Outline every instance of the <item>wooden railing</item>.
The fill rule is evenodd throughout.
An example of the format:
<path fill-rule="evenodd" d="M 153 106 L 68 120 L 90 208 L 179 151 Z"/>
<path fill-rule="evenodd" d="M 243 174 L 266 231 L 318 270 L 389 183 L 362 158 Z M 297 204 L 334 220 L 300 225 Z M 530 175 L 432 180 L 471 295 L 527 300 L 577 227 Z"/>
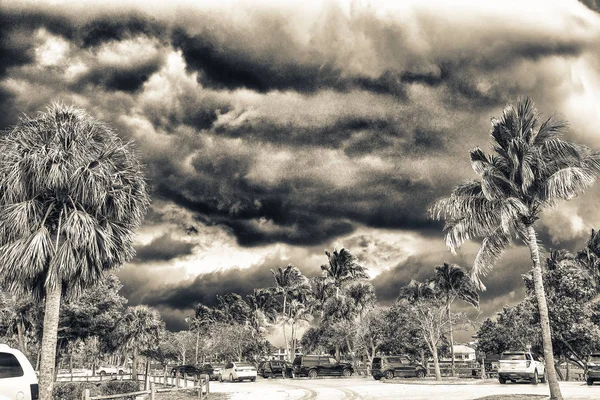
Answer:
<path fill-rule="evenodd" d="M 158 393 L 171 392 L 183 390 L 197 390 L 199 400 L 200 399 L 208 399 L 210 392 L 210 380 L 206 377 L 202 377 L 196 381 L 192 381 L 192 386 L 188 386 L 188 379 L 181 380 L 177 379 L 177 386 L 171 387 L 157 388 L 154 382 L 149 383 L 149 389 L 145 390 L 127 393 L 113 394 L 109 395 L 91 396 L 89 389 L 85 389 L 83 395 L 83 400 L 96 400 L 115 399 L 125 397 L 149 395 L 149 400 L 155 400 L 155 395 Z M 178 386 L 182 384 L 185 386 Z"/>

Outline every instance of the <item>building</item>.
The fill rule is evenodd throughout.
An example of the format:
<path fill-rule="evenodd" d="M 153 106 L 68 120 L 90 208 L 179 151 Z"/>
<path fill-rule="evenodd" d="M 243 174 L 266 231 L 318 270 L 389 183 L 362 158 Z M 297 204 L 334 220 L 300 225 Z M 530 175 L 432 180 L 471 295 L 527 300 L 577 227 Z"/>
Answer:
<path fill-rule="evenodd" d="M 278 360 L 292 360 L 293 362 L 293 358 L 288 358 L 288 350 L 285 348 L 275 348 L 271 354 L 269 359 Z M 302 348 L 296 348 L 296 355 L 301 354 L 302 354 Z"/>
<path fill-rule="evenodd" d="M 476 362 L 476 353 L 475 349 L 465 345 L 453 345 L 454 353 L 456 362 Z M 440 358 L 440 361 L 451 361 L 451 356 Z"/>

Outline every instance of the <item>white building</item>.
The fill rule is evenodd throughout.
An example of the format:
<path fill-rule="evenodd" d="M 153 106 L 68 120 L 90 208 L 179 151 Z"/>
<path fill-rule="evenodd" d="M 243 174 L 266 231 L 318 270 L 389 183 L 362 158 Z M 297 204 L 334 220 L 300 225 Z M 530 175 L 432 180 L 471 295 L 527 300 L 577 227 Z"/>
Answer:
<path fill-rule="evenodd" d="M 472 348 L 465 345 L 455 345 L 453 346 L 455 357 L 456 362 L 469 362 L 476 361 L 476 351 Z M 451 361 L 451 356 L 448 357 L 440 358 L 440 361 Z"/>

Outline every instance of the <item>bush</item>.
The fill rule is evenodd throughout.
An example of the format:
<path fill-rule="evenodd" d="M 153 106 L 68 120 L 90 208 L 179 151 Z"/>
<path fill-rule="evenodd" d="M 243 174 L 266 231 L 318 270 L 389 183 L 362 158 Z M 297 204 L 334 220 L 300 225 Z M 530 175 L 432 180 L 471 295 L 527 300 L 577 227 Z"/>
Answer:
<path fill-rule="evenodd" d="M 53 400 L 81 400 L 85 389 L 89 389 L 92 396 L 117 394 L 135 392 L 140 390 L 139 382 L 127 381 L 108 381 L 104 382 L 56 382 L 53 391 Z M 122 399 L 133 400 L 134 396 L 120 398 Z"/>

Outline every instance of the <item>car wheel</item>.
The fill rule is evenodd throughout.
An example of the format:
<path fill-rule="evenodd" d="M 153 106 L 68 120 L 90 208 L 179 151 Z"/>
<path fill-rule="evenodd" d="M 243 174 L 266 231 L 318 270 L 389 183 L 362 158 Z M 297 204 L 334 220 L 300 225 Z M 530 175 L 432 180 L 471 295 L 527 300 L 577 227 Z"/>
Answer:
<path fill-rule="evenodd" d="M 223 380 L 221 375 L 220 374 L 218 378 L 219 382 L 221 382 L 222 384 Z"/>
<path fill-rule="evenodd" d="M 418 370 L 416 374 L 417 378 L 424 378 L 425 376 L 425 372 L 421 370 Z"/>
<path fill-rule="evenodd" d="M 232 374 L 230 374 L 229 379 L 231 382 L 234 382 L 234 379 Z"/>
<path fill-rule="evenodd" d="M 103 377 L 106 376 L 106 372 L 105 371 L 101 371 L 100 370 L 99 375 Z"/>
<path fill-rule="evenodd" d="M 595 381 L 589 378 L 586 380 L 587 385 L 591 385 L 589 386 L 593 385 L 594 382 Z"/>
<path fill-rule="evenodd" d="M 379 380 L 382 378 L 379 376 L 373 377 L 375 380 Z"/>
<path fill-rule="evenodd" d="M 546 383 L 547 381 L 546 371 L 544 371 L 544 373 L 540 379 L 541 384 L 542 383 Z"/>
<path fill-rule="evenodd" d="M 533 377 L 531 381 L 532 386 L 533 385 L 537 385 L 538 383 L 538 374 L 537 369 L 534 373 Z"/>
<path fill-rule="evenodd" d="M 347 369 L 343 370 L 343 376 L 348 377 L 350 377 L 352 375 L 352 371 L 350 369 Z"/>
<path fill-rule="evenodd" d="M 506 383 L 506 379 L 502 377 L 497 378 L 499 379 L 499 383 L 501 384 L 505 384 Z"/>
<path fill-rule="evenodd" d="M 256 380 L 256 378 L 254 377 L 250 379 L 251 382 L 255 382 Z"/>
<path fill-rule="evenodd" d="M 118 374 L 121 375 L 125 374 L 124 373 L 124 371 L 123 370 L 119 370 Z"/>
<path fill-rule="evenodd" d="M 384 373 L 385 378 L 389 380 L 389 379 L 393 379 L 394 377 L 394 372 L 390 370 L 389 370 Z"/>
<path fill-rule="evenodd" d="M 318 374 L 317 370 L 313 369 L 308 372 L 308 377 L 312 379 L 316 378 L 318 375 Z"/>

